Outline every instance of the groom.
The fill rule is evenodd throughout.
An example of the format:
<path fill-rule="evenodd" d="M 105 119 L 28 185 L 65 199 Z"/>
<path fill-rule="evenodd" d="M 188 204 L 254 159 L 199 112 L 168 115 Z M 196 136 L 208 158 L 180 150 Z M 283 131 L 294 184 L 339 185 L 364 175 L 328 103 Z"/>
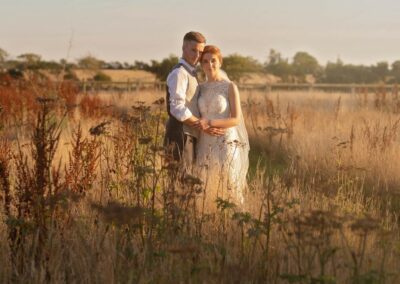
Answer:
<path fill-rule="evenodd" d="M 217 128 L 202 129 L 198 121 L 200 116 L 197 104 L 197 95 L 198 83 L 196 73 L 196 67 L 206 43 L 206 39 L 201 33 L 192 31 L 185 34 L 183 39 L 182 56 L 167 77 L 167 94 L 166 101 L 169 118 L 166 125 L 166 131 L 164 139 L 164 144 L 171 152 L 175 161 L 183 161 L 185 166 L 190 166 L 195 160 L 195 148 L 200 129 L 205 131 L 211 135 L 221 135 L 223 131 Z"/>

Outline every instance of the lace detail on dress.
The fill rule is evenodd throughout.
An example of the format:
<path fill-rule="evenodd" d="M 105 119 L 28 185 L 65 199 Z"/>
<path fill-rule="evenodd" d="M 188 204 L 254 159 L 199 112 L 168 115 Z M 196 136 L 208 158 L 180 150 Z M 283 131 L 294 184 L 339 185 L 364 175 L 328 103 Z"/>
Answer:
<path fill-rule="evenodd" d="M 204 83 L 200 85 L 200 94 L 198 100 L 198 104 L 201 116 L 211 119 L 225 118 L 229 117 L 230 111 L 229 101 L 228 98 L 229 82 L 223 81 L 220 82 Z"/>

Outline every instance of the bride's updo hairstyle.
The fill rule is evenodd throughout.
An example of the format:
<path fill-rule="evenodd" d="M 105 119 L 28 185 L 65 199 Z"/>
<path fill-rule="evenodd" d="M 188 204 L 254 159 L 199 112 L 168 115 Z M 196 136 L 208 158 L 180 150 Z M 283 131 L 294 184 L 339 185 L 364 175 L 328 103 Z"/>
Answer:
<path fill-rule="evenodd" d="M 207 45 L 205 46 L 200 58 L 200 62 L 201 64 L 204 55 L 208 53 L 212 54 L 217 56 L 219 60 L 221 65 L 223 61 L 220 49 L 216 46 L 212 45 Z"/>

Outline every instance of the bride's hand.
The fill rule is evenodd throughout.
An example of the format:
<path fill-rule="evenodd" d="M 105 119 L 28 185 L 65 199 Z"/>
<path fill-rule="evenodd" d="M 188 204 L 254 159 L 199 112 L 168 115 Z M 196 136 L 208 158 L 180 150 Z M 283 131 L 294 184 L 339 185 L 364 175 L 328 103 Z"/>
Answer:
<path fill-rule="evenodd" d="M 221 136 L 225 134 L 226 129 L 222 128 L 210 127 L 207 129 L 203 131 L 210 135 L 215 136 Z"/>

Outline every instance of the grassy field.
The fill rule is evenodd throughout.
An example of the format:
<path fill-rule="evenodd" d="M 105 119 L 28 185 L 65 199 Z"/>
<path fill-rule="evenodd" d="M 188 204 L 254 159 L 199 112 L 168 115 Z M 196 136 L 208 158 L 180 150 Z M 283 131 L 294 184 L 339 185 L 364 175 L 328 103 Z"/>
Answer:
<path fill-rule="evenodd" d="M 152 73 L 141 70 L 99 70 L 103 73 L 110 77 L 112 81 L 119 82 L 125 82 L 129 80 L 132 82 L 138 81 L 147 82 L 156 82 L 156 76 Z M 98 71 L 79 69 L 73 71 L 76 75 L 79 80 L 90 80 L 95 76 Z"/>
<path fill-rule="evenodd" d="M 1 122 L 0 159 L 1 219 L 0 228 L 0 282 L 5 283 L 60 283 L 337 283 L 398 283 L 400 259 L 398 221 L 400 176 L 399 137 L 400 111 L 397 94 L 358 94 L 311 92 L 245 92 L 241 94 L 244 115 L 251 141 L 251 164 L 244 206 L 239 206 L 220 196 L 211 204 L 204 205 L 205 195 L 214 196 L 212 192 L 205 192 L 203 182 L 194 176 L 183 176 L 177 164 L 164 154 L 162 143 L 166 115 L 162 92 L 84 95 L 71 84 L 56 85 L 34 80 L 22 82 L 3 77 L 0 89 Z"/>

